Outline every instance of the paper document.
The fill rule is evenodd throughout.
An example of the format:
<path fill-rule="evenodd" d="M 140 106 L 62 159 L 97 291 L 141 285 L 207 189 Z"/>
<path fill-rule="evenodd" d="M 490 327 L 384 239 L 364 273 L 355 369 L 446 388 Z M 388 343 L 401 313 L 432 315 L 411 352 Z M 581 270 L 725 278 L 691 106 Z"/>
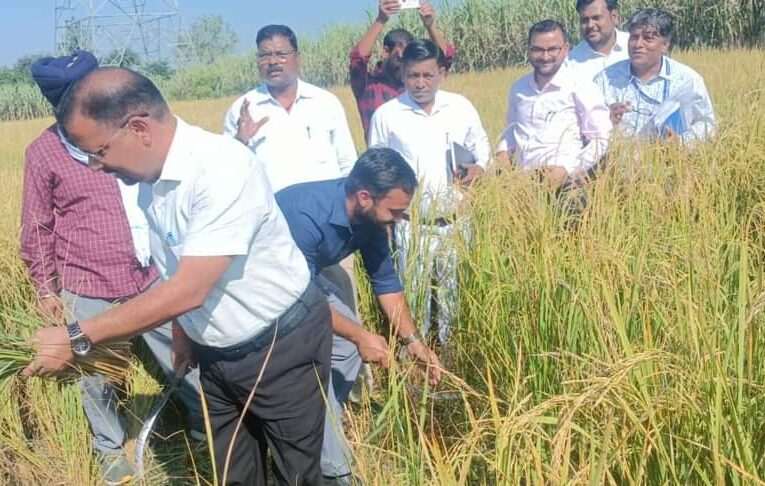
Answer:
<path fill-rule="evenodd" d="M 687 82 L 668 98 L 660 105 L 650 121 L 650 125 L 657 133 L 660 138 L 666 138 L 665 129 L 669 129 L 677 135 L 681 135 L 689 129 L 690 124 L 693 120 L 693 108 L 695 97 L 692 83 Z"/>
<path fill-rule="evenodd" d="M 420 0 L 401 0 L 401 8 L 402 10 L 407 9 L 419 9 L 420 7 Z"/>

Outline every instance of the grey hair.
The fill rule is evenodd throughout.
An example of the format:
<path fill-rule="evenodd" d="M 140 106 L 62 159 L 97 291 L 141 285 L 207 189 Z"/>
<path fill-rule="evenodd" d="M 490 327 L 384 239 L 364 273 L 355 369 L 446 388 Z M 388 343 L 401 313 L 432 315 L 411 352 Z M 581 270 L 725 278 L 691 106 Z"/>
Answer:
<path fill-rule="evenodd" d="M 673 16 L 668 12 L 663 10 L 651 8 L 646 8 L 635 12 L 629 19 L 627 23 L 627 31 L 631 32 L 637 29 L 643 29 L 647 28 L 670 41 L 671 41 L 674 34 L 674 23 Z"/>

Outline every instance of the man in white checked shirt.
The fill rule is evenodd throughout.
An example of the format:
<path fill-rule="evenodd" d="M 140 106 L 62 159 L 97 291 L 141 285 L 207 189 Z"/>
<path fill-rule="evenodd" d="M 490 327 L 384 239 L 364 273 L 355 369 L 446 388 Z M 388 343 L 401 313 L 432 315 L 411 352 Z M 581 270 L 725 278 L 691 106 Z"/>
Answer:
<path fill-rule="evenodd" d="M 555 187 L 561 185 L 566 179 L 581 176 L 594 167 L 606 152 L 612 127 L 608 109 L 600 92 L 592 81 L 577 75 L 564 62 L 568 53 L 568 46 L 565 28 L 555 20 L 545 20 L 533 25 L 529 32 L 528 49 L 529 60 L 535 70 L 511 86 L 508 102 L 507 125 L 497 150 L 497 159 L 506 163 L 513 159 L 515 164 L 526 170 L 539 170 L 545 175 L 549 183 Z"/>
<path fill-rule="evenodd" d="M 396 225 L 396 246 L 399 256 L 400 272 L 415 279 L 409 290 L 421 293 L 415 299 L 410 293 L 409 297 L 418 320 L 423 321 L 423 333 L 428 332 L 432 316 L 437 320 L 439 340 L 443 343 L 448 336 L 456 312 L 457 294 L 456 283 L 455 214 L 460 197 L 457 185 L 466 185 L 482 175 L 488 164 L 491 154 L 489 141 L 476 110 L 467 99 L 457 94 L 438 90 L 445 76 L 444 54 L 431 40 L 417 40 L 408 44 L 403 54 L 403 77 L 405 92 L 376 109 L 371 120 L 368 145 L 389 147 L 399 152 L 414 169 L 421 184 L 419 211 L 416 197 L 412 214 L 406 214 L 402 222 Z M 435 288 L 438 311 L 436 317 L 431 306 L 431 288 Z M 412 242 L 414 224 L 418 238 Z M 415 259 L 407 258 L 409 253 L 416 255 Z"/>

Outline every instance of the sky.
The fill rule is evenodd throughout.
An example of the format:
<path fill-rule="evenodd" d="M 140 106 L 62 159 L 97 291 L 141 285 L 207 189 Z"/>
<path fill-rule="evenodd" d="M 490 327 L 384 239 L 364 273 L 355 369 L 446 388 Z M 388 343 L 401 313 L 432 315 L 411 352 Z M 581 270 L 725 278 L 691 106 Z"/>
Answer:
<path fill-rule="evenodd" d="M 188 25 L 202 15 L 221 15 L 239 35 L 238 51 L 244 51 L 253 47 L 255 33 L 260 26 L 271 23 L 280 23 L 288 25 L 300 36 L 316 37 L 325 27 L 337 23 L 361 24 L 367 21 L 367 11 L 376 11 L 377 0 L 184 0 L 178 0 L 184 23 Z M 10 66 L 20 57 L 26 54 L 49 53 L 53 51 L 56 0 L 3 0 L 3 11 L 0 22 L 0 66 Z M 105 4 L 107 0 L 69 0 L 76 5 L 83 3 Z M 145 0 L 147 5 L 163 5 L 163 0 Z"/>

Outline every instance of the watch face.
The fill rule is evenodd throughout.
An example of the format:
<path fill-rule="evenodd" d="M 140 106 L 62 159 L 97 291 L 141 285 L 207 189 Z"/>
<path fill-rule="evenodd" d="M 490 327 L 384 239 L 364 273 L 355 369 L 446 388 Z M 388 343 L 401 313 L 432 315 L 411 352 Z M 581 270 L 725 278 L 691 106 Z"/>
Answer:
<path fill-rule="evenodd" d="M 91 346 L 89 339 L 86 337 L 82 336 L 71 341 L 72 350 L 76 355 L 83 356 L 87 354 L 90 350 Z"/>

